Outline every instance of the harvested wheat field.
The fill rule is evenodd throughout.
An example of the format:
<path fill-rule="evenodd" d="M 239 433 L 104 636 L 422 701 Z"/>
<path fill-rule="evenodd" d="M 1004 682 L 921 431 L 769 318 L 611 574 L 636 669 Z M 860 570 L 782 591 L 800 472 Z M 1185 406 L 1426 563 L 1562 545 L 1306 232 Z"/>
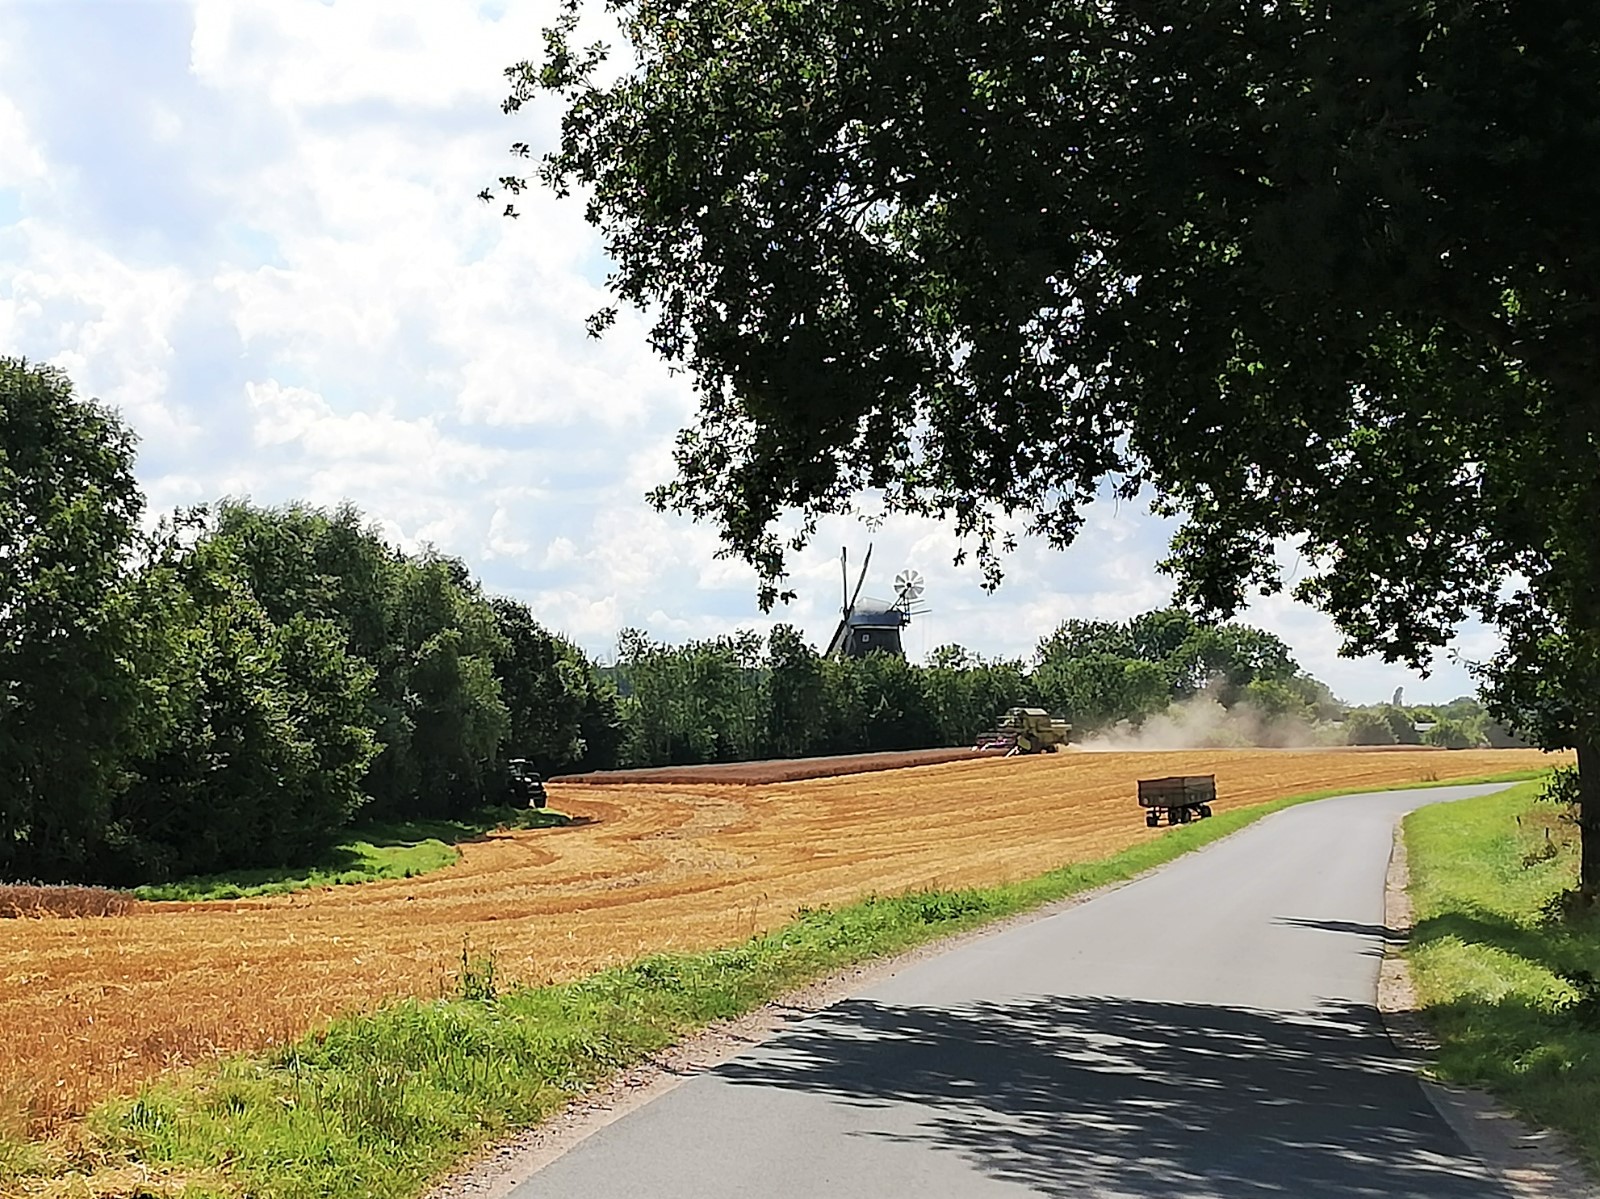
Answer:
<path fill-rule="evenodd" d="M 1534 751 L 1356 753 L 1341 751 L 1182 751 L 1165 753 L 1086 753 L 953 763 L 772 785 L 555 785 L 551 803 L 590 823 L 493 835 L 465 847 L 461 862 L 433 875 L 247 901 L 140 905 L 128 915 L 16 918 L 0 925 L 0 1097 L 39 1134 L 83 1113 L 95 1101 L 180 1066 L 283 1042 L 336 1015 L 403 995 L 435 995 L 445 986 L 467 940 L 474 956 L 493 951 L 502 978 L 529 983 L 566 979 L 655 950 L 706 948 L 786 921 L 799 906 L 844 902 L 871 892 L 995 883 L 1106 854 L 1167 831 L 1146 829 L 1132 795 L 1137 777 L 1215 772 L 1221 810 L 1336 786 L 1368 786 L 1541 767 L 1552 760 Z"/>

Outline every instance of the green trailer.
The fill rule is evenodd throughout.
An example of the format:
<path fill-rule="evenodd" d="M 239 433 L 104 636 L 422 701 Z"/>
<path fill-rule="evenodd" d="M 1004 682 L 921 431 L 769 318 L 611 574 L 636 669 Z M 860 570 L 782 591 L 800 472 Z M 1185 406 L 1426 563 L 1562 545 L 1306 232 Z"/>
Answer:
<path fill-rule="evenodd" d="M 1216 801 L 1215 775 L 1200 776 L 1172 776 L 1138 781 L 1138 803 L 1145 811 L 1145 820 L 1148 827 L 1158 827 L 1164 814 L 1169 825 L 1189 822 L 1195 819 L 1209 818 L 1212 814 L 1211 804 Z"/>

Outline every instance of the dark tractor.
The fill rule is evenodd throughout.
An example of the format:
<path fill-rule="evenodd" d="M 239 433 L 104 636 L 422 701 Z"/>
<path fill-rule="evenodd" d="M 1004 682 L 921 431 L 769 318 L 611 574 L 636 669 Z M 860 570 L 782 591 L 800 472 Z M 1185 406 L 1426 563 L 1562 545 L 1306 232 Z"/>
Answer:
<path fill-rule="evenodd" d="M 526 759 L 515 759 L 508 762 L 510 789 L 515 801 L 525 801 L 528 808 L 543 809 L 547 802 L 547 793 L 540 773 Z"/>

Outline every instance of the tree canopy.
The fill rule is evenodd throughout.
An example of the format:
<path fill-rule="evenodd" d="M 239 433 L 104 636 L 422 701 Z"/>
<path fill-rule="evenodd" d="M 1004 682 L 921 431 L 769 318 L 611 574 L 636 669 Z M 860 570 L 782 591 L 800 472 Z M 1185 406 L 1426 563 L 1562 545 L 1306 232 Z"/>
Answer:
<path fill-rule="evenodd" d="M 715 523 L 728 547 L 760 568 L 768 600 L 781 592 L 786 551 L 866 490 L 888 509 L 952 517 L 994 578 L 1015 517 L 1059 545 L 1072 541 L 1094 496 L 1154 494 L 1158 508 L 1186 518 L 1167 561 L 1185 600 L 1221 615 L 1284 585 L 1275 547 L 1289 541 L 1304 563 L 1294 592 L 1332 615 L 1353 654 L 1374 652 L 1422 668 L 1470 614 L 1496 625 L 1505 647 L 1484 674 L 1496 712 L 1551 747 L 1576 746 L 1585 783 L 1585 886 L 1600 886 L 1600 408 L 1600 91 L 1600 11 L 1585 0 L 1381 0 L 1357 6 L 1183 0 L 787 2 L 610 3 L 626 45 L 620 66 L 573 42 L 582 0 L 570 0 L 540 59 L 510 68 L 509 111 L 549 90 L 564 105 L 561 140 L 537 171 L 559 193 L 581 188 L 615 265 L 615 296 L 651 311 L 655 350 L 693 375 L 701 412 L 678 439 L 678 475 L 655 500 Z"/>
<path fill-rule="evenodd" d="M 106 822 L 120 755 L 140 740 L 138 707 L 140 623 L 125 586 L 124 561 L 135 545 L 144 502 L 132 475 L 133 439 L 109 409 L 77 396 L 61 371 L 0 357 L 0 875 L 26 846 L 26 859 L 53 873 L 81 869 L 92 852 L 85 832 Z"/>

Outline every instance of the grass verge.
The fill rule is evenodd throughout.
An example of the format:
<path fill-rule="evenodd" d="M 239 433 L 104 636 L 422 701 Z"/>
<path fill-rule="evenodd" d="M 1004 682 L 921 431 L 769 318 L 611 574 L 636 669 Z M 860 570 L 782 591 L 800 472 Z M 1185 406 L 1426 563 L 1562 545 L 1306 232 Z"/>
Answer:
<path fill-rule="evenodd" d="M 246 898 L 335 885 L 347 885 L 389 878 L 411 878 L 453 864 L 460 858 L 456 845 L 499 828 L 532 828 L 570 824 L 568 816 L 546 809 L 490 808 L 461 819 L 374 823 L 350 829 L 344 839 L 310 864 L 298 867 L 247 869 L 139 887 L 133 893 L 142 900 L 196 901 Z"/>
<path fill-rule="evenodd" d="M 1559 806 L 1538 801 L 1539 787 L 1530 784 L 1483 798 L 1420 809 L 1406 819 L 1405 830 L 1416 924 L 1407 953 L 1421 1006 L 1441 1045 L 1434 1070 L 1444 1080 L 1484 1087 L 1535 1123 L 1565 1131 L 1592 1168 L 1600 1168 L 1600 927 L 1597 915 L 1562 917 L 1560 896 L 1577 882 L 1577 831 Z"/>
<path fill-rule="evenodd" d="M 612 1074 L 716 1020 L 733 1017 L 829 973 L 1143 873 L 1289 806 L 1350 790 L 1284 798 L 1168 830 L 1119 854 L 999 887 L 872 897 L 841 908 L 802 910 L 792 923 L 729 948 L 694 954 L 657 955 L 569 983 L 536 988 L 505 988 L 495 976 L 493 955 L 464 948 L 452 995 L 433 1001 L 411 1000 L 340 1020 L 267 1058 L 238 1059 L 150 1087 L 134 1099 L 108 1103 L 92 1115 L 83 1145 L 5 1176 L 0 1155 L 0 1189 L 124 1195 L 167 1193 L 293 1199 L 415 1195 L 474 1148 L 515 1128 L 534 1124 Z"/>

